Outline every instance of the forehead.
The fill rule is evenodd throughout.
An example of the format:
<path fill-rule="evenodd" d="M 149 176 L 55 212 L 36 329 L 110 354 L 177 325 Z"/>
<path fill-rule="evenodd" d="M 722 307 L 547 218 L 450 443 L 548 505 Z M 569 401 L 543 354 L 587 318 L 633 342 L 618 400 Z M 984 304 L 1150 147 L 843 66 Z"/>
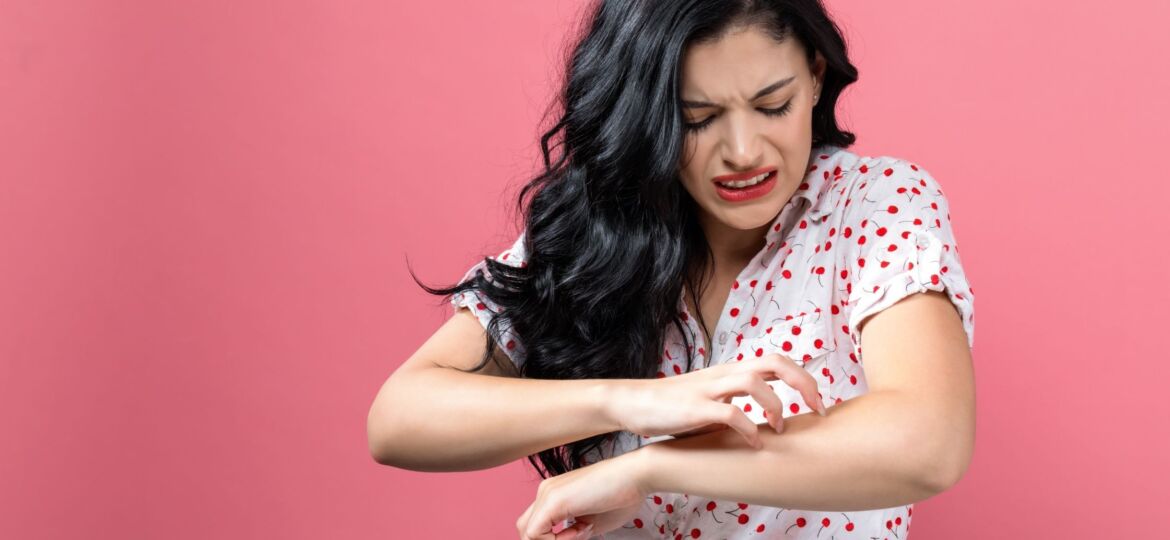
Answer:
<path fill-rule="evenodd" d="M 737 96 L 747 99 L 759 88 L 779 78 L 795 75 L 806 65 L 800 45 L 793 37 L 779 43 L 757 28 L 750 27 L 734 30 L 715 41 L 693 44 L 685 51 L 680 72 L 681 91 L 684 97 L 723 99 Z"/>

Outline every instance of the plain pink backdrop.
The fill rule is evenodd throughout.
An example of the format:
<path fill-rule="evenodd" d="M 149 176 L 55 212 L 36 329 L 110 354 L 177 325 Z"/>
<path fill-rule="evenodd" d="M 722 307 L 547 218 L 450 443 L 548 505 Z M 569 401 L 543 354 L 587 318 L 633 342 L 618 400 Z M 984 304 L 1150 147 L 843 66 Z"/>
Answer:
<path fill-rule="evenodd" d="M 405 261 L 429 284 L 450 283 L 482 255 L 499 252 L 517 233 L 508 209 L 519 186 L 536 167 L 540 119 L 557 82 L 564 36 L 584 4 L 557 0 L 421 3 L 358 1 L 1 1 L 0 8 L 0 538 L 516 538 L 514 521 L 532 500 L 538 478 L 525 461 L 471 473 L 423 474 L 376 465 L 366 451 L 365 416 L 379 385 L 451 312 L 413 285 Z M 945 188 L 977 303 L 978 437 L 974 461 L 959 486 L 916 507 L 912 538 L 1128 538 L 1166 535 L 1159 502 L 1169 500 L 1166 328 L 1168 293 L 1165 150 L 1170 121 L 1169 4 L 1158 0 L 1093 3 L 995 0 L 975 3 L 838 0 L 829 4 L 845 32 L 861 76 L 839 105 L 860 154 L 907 157 L 929 169 Z"/>

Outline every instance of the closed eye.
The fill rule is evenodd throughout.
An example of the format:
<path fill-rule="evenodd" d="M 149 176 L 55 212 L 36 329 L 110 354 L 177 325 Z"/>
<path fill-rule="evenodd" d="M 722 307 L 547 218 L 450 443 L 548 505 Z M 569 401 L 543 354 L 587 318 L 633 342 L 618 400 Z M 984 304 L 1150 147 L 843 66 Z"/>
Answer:
<path fill-rule="evenodd" d="M 760 108 L 759 111 L 768 116 L 777 117 L 787 114 L 791 109 L 792 100 L 790 100 L 782 106 L 778 108 Z M 712 115 L 700 122 L 696 123 L 689 123 L 683 124 L 688 131 L 696 132 L 701 131 L 707 127 L 713 122 L 717 115 Z"/>

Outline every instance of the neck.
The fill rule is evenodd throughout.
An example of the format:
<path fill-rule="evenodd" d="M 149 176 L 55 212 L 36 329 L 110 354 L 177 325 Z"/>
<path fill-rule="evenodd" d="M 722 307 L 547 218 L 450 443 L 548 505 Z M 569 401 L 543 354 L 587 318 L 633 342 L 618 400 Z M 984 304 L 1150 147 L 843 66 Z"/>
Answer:
<path fill-rule="evenodd" d="M 705 215 L 699 218 L 700 224 L 713 255 L 715 269 L 734 270 L 735 275 L 764 247 L 767 233 L 771 223 L 749 230 L 741 230 L 729 227 L 718 220 Z"/>

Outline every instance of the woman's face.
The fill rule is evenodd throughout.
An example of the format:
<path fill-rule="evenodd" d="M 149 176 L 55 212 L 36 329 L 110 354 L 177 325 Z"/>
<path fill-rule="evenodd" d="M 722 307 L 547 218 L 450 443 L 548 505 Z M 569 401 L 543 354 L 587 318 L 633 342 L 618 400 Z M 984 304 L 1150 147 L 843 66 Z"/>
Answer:
<path fill-rule="evenodd" d="M 809 66 L 801 47 L 794 38 L 779 44 L 754 26 L 729 33 L 718 41 L 691 45 L 685 53 L 681 70 L 680 93 L 687 130 L 680 174 L 683 184 L 700 209 L 701 219 L 706 225 L 747 231 L 767 226 L 787 203 L 802 181 L 808 166 L 811 149 L 813 96 L 819 91 L 824 62 L 818 52 L 814 66 Z M 720 176 L 749 172 L 757 178 L 762 173 L 768 174 L 759 185 L 739 189 L 722 187 L 716 183 Z"/>

